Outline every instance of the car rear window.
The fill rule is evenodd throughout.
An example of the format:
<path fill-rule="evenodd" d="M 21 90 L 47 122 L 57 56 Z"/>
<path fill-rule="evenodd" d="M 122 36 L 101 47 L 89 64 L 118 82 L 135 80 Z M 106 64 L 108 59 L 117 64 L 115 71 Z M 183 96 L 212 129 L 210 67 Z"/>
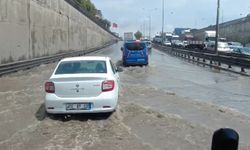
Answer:
<path fill-rule="evenodd" d="M 219 41 L 218 46 L 219 47 L 229 47 L 227 43 L 220 43 Z"/>
<path fill-rule="evenodd" d="M 74 74 L 91 73 L 107 73 L 106 62 L 104 61 L 89 60 L 87 61 L 71 61 L 61 62 L 58 67 L 55 73 L 56 74 Z"/>
<path fill-rule="evenodd" d="M 243 52 L 244 51 L 248 53 L 250 53 L 250 48 L 243 48 Z"/>
<path fill-rule="evenodd" d="M 138 50 L 143 50 L 145 48 L 145 44 L 143 43 L 128 43 L 124 46 L 126 46 L 126 49 L 133 51 Z"/>

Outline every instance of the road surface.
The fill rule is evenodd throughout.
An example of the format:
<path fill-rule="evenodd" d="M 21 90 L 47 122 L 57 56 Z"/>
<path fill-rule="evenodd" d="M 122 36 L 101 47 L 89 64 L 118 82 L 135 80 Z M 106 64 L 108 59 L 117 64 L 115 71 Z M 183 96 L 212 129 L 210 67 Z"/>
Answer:
<path fill-rule="evenodd" d="M 61 116 L 48 117 L 44 111 L 43 99 L 44 97 L 43 86 L 44 82 L 48 79 L 56 64 L 42 65 L 39 67 L 13 74 L 0 78 L 0 149 L 13 149 L 17 150 L 25 149 L 29 150 L 38 149 L 46 149 L 50 150 L 59 149 L 74 149 L 78 150 L 85 149 L 126 149 L 151 150 L 160 149 L 201 150 L 210 149 L 213 131 L 222 127 L 231 127 L 237 130 L 240 135 L 240 149 L 249 149 L 247 144 L 250 140 L 250 102 L 250 96 L 248 91 L 250 88 L 250 80 L 249 78 L 225 72 L 220 72 L 189 63 L 153 49 L 150 55 L 150 63 L 148 67 L 128 67 L 120 74 L 121 78 L 121 85 L 118 111 L 110 116 L 96 115 L 76 115 L 68 120 L 64 120 Z M 121 42 L 92 55 L 110 56 L 119 66 L 121 63 L 121 51 L 120 53 Z"/>

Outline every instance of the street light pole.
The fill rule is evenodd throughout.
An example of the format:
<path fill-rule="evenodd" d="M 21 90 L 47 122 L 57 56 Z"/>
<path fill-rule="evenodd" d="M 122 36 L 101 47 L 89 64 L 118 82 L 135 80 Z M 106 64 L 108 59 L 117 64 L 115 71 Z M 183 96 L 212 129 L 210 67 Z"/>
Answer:
<path fill-rule="evenodd" d="M 217 0 L 217 11 L 216 26 L 216 36 L 215 47 L 215 51 L 218 56 L 218 45 L 219 31 L 219 19 L 220 13 L 219 15 L 220 11 L 220 0 Z"/>
<path fill-rule="evenodd" d="M 164 24 L 165 26 L 164 22 L 165 8 L 164 4 L 165 6 L 165 0 L 162 0 L 162 45 L 164 42 Z"/>
<path fill-rule="evenodd" d="M 149 12 L 149 17 L 148 15 L 149 20 L 149 24 L 148 22 L 149 28 L 148 26 L 149 32 L 148 30 L 149 34 L 149 36 L 148 34 L 150 40 L 151 38 L 152 24 L 152 13 L 151 15 L 152 11 L 154 11 L 159 10 L 157 8 L 151 9 L 147 9 L 143 8 L 141 9 L 147 13 Z"/>
<path fill-rule="evenodd" d="M 149 40 L 151 40 L 151 15 L 150 13 L 149 20 Z"/>
<path fill-rule="evenodd" d="M 146 28 L 145 19 L 143 22 L 143 38 L 145 38 L 146 34 Z"/>

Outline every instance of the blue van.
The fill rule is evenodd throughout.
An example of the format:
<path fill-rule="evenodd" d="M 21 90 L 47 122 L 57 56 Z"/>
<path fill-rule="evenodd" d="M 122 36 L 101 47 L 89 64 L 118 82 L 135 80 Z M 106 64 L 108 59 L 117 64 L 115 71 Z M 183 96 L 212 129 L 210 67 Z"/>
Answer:
<path fill-rule="evenodd" d="M 146 43 L 147 42 L 137 41 L 126 41 L 123 46 L 121 50 L 123 51 L 123 64 L 124 66 L 133 65 L 148 65 L 148 49 Z"/>

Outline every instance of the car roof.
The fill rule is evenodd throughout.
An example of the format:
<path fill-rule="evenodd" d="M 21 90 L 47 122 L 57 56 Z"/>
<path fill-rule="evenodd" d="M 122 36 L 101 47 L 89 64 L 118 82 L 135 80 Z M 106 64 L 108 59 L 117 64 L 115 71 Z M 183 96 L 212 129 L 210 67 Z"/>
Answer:
<path fill-rule="evenodd" d="M 220 42 L 220 41 L 217 43 L 222 44 L 229 44 L 226 42 Z"/>
<path fill-rule="evenodd" d="M 79 57 L 75 57 L 65 58 L 60 61 L 75 61 L 88 60 L 92 60 L 105 61 L 111 59 L 109 57 L 95 56 L 81 56 Z"/>
<path fill-rule="evenodd" d="M 144 43 L 145 45 L 146 41 L 138 41 L 132 40 L 134 41 L 130 40 L 132 41 L 126 41 L 125 44 L 129 43 L 127 44 L 140 43 Z"/>

